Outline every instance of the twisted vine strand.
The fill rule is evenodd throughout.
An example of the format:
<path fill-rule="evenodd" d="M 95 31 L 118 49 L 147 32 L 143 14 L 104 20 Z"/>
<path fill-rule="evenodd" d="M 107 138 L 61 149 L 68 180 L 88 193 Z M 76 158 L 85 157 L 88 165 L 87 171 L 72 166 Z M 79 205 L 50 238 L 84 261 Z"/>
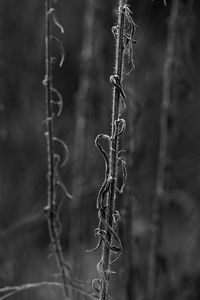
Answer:
<path fill-rule="evenodd" d="M 123 152 L 119 150 L 119 138 L 124 131 L 126 126 L 125 120 L 121 118 L 122 112 L 120 108 L 122 105 L 125 109 L 125 102 L 124 100 L 126 96 L 123 89 L 122 82 L 124 62 L 124 55 L 126 52 L 133 68 L 132 47 L 135 42 L 134 38 L 135 29 L 135 25 L 130 14 L 131 13 L 126 0 L 119 0 L 118 15 L 118 19 L 117 26 L 112 27 L 112 31 L 116 40 L 116 49 L 114 75 L 110 75 L 110 81 L 113 87 L 112 121 L 111 126 L 111 134 L 110 136 L 103 134 L 98 135 L 95 141 L 96 146 L 102 155 L 105 162 L 105 176 L 104 181 L 99 191 L 97 198 L 97 206 L 99 222 L 98 226 L 95 230 L 95 234 L 99 240 L 97 246 L 92 251 L 98 249 L 102 244 L 102 254 L 101 259 L 97 265 L 97 270 L 99 274 L 99 279 L 94 279 L 92 285 L 101 300 L 111 299 L 108 293 L 110 275 L 114 273 L 110 268 L 110 265 L 117 261 L 120 257 L 122 253 L 122 247 L 120 239 L 117 234 L 117 230 L 120 219 L 120 215 L 115 206 L 117 192 L 122 193 L 124 188 L 127 174 L 125 161 L 121 154 Z M 117 170 L 120 164 L 122 169 L 123 181 L 121 188 L 117 187 L 118 172 Z M 109 156 L 103 148 L 100 143 L 101 138 L 108 140 L 109 146 Z"/>
<path fill-rule="evenodd" d="M 163 201 L 166 196 L 166 192 L 167 168 L 169 161 L 169 148 L 170 134 L 169 129 L 168 122 L 170 115 L 170 111 L 172 100 L 172 95 L 171 93 L 173 81 L 172 80 L 172 74 L 174 63 L 175 55 L 177 24 L 180 0 L 173 0 L 172 2 L 171 13 L 169 21 L 168 30 L 168 37 L 166 53 L 166 58 L 164 67 L 163 82 L 163 97 L 161 106 L 160 129 L 160 141 L 158 159 L 158 165 L 156 187 L 156 193 L 153 205 L 153 210 L 152 223 L 153 227 L 152 238 L 150 242 L 149 271 L 148 278 L 148 295 L 149 299 L 156 299 L 157 297 L 159 269 L 158 262 L 159 253 L 162 240 L 162 229 L 163 207 Z"/>

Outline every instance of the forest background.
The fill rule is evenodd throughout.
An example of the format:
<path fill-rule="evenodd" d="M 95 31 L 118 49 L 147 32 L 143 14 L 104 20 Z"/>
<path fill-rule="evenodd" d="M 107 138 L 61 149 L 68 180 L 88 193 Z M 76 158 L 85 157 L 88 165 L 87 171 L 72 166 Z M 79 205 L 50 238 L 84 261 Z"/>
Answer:
<path fill-rule="evenodd" d="M 46 218 L 43 210 L 47 200 L 47 173 L 45 127 L 45 101 L 43 81 L 45 72 L 44 47 L 44 1 L 36 0 L 22 0 L 15 2 L 8 0 L 2 0 L 0 4 L 0 239 L 0 287 L 31 282 L 55 279 L 57 269 L 54 261 L 49 256 L 49 238 Z M 89 253 L 85 251 L 94 247 L 96 243 L 93 231 L 97 224 L 96 198 L 104 177 L 104 164 L 94 144 L 95 136 L 100 133 L 110 134 L 110 123 L 112 90 L 109 79 L 113 71 L 115 41 L 111 29 L 116 21 L 116 1 L 99 0 L 89 7 L 90 1 L 75 0 L 71 2 L 59 0 L 56 5 L 56 13 L 65 30 L 62 40 L 66 54 L 65 61 L 62 68 L 54 67 L 54 84 L 63 96 L 63 111 L 60 117 L 55 123 L 56 136 L 63 139 L 69 147 L 70 156 L 67 164 L 60 172 L 63 181 L 73 195 L 73 199 L 63 199 L 61 215 L 62 227 L 62 244 L 65 255 L 77 277 L 90 281 L 97 276 L 96 265 L 99 259 L 100 252 Z M 149 246 L 149 235 L 151 230 L 152 204 L 155 193 L 160 134 L 160 110 L 163 92 L 163 73 L 168 33 L 168 23 L 172 1 L 167 1 L 167 7 L 159 0 L 149 1 L 129 1 L 137 29 L 133 56 L 135 68 L 132 74 L 124 77 L 124 89 L 127 95 L 126 106 L 123 116 L 127 120 L 127 129 L 122 141 L 123 148 L 126 152 L 128 175 L 127 185 L 123 195 L 119 197 L 117 204 L 122 216 L 119 232 L 124 249 L 124 255 L 115 267 L 117 275 L 113 277 L 112 284 L 114 299 L 140 299 L 145 293 L 147 282 L 147 273 Z M 170 173 L 170 198 L 165 205 L 162 253 L 164 259 L 160 287 L 164 299 L 199 299 L 200 243 L 200 127 L 199 123 L 200 109 L 200 57 L 199 53 L 200 19 L 200 1 L 182 1 L 180 6 L 177 30 L 176 49 L 173 83 L 173 95 L 176 104 L 173 113 L 173 144 L 171 152 Z M 56 288 L 23 292 L 14 299 L 55 299 L 61 293 Z M 55 46 L 55 57 L 60 55 Z M 129 291 L 134 297 L 128 298 Z M 63 156 L 62 149 L 57 149 Z"/>

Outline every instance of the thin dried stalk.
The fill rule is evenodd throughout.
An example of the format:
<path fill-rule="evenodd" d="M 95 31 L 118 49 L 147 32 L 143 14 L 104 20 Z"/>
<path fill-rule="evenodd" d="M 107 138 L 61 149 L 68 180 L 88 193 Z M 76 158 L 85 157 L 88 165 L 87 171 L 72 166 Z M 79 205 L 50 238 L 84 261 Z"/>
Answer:
<path fill-rule="evenodd" d="M 99 221 L 98 228 L 95 229 L 95 234 L 99 240 L 98 244 L 94 250 L 98 249 L 102 244 L 102 256 L 100 261 L 97 265 L 97 270 L 99 274 L 99 279 L 93 280 L 93 287 L 98 294 L 100 300 L 105 300 L 109 298 L 108 292 L 110 275 L 115 272 L 110 270 L 110 265 L 117 261 L 120 257 L 122 253 L 122 245 L 117 233 L 118 225 L 120 221 L 120 213 L 115 209 L 116 195 L 117 192 L 122 194 L 125 184 L 127 175 L 126 170 L 126 165 L 125 160 L 121 154 L 123 150 L 119 151 L 119 138 L 124 131 L 126 126 L 126 121 L 120 117 L 125 107 L 125 95 L 122 84 L 124 61 L 124 56 L 127 52 L 129 62 L 131 66 L 131 72 L 134 66 L 132 57 L 134 40 L 135 26 L 131 16 L 131 12 L 125 0 L 120 0 L 118 8 L 118 18 L 117 25 L 112 28 L 112 31 L 116 40 L 116 48 L 114 74 L 110 76 L 110 81 L 113 86 L 113 100 L 112 111 L 111 134 L 110 136 L 103 134 L 98 135 L 95 142 L 96 146 L 103 156 L 105 163 L 105 176 L 104 181 L 99 191 L 97 199 L 97 205 Z M 106 139 L 109 143 L 109 156 L 100 144 L 100 139 Z M 120 188 L 118 186 L 118 170 L 121 167 L 123 178 L 123 182 Z"/>
<path fill-rule="evenodd" d="M 56 90 L 56 94 L 60 95 L 57 90 L 53 88 L 52 79 L 52 62 L 53 60 L 51 50 L 51 43 L 53 39 L 51 34 L 52 28 L 52 15 L 55 24 L 59 27 L 62 28 L 61 26 L 55 18 L 54 11 L 52 5 L 51 0 L 45 0 L 45 51 L 46 71 L 44 83 L 45 87 L 46 115 L 46 128 L 47 148 L 48 170 L 48 202 L 45 208 L 45 212 L 47 215 L 50 238 L 53 250 L 61 275 L 63 283 L 64 292 L 67 299 L 69 295 L 67 286 L 70 281 L 70 267 L 65 261 L 63 256 L 62 249 L 60 242 L 60 238 L 61 226 L 59 218 L 59 205 L 56 201 L 56 192 L 57 184 L 61 183 L 58 177 L 58 173 L 57 169 L 60 162 L 60 157 L 54 153 L 53 145 L 54 141 L 60 142 L 60 143 L 65 145 L 62 141 L 57 138 L 53 137 L 53 120 L 54 116 L 53 109 L 52 105 L 55 104 L 52 98 L 52 93 Z"/>
<path fill-rule="evenodd" d="M 99 270 L 101 283 L 100 290 L 100 300 L 106 300 L 108 295 L 108 286 L 109 278 L 111 274 L 110 266 L 111 258 L 111 250 L 107 244 L 111 245 L 112 239 L 112 234 L 110 228 L 114 229 L 113 218 L 115 211 L 116 190 L 117 170 L 117 156 L 119 149 L 119 136 L 116 132 L 116 123 L 119 119 L 120 92 L 116 85 L 114 85 L 113 90 L 113 97 L 112 118 L 111 139 L 110 143 L 109 164 L 109 175 L 108 173 L 109 190 L 107 196 L 106 210 L 105 214 L 106 223 L 109 224 L 110 229 L 106 225 L 105 234 L 105 238 L 107 243 L 103 243 L 102 253 L 102 257 L 99 266 Z M 119 0 L 118 17 L 118 31 L 116 45 L 116 49 L 115 68 L 114 72 L 118 78 L 120 85 L 122 80 L 123 61 L 124 55 L 124 42 L 125 20 L 125 16 L 122 10 L 125 4 L 124 0 Z"/>
<path fill-rule="evenodd" d="M 151 242 L 150 249 L 149 266 L 148 283 L 148 295 L 149 299 L 156 299 L 157 295 L 158 285 L 159 253 L 161 244 L 162 236 L 162 225 L 163 207 L 163 203 L 167 193 L 166 188 L 167 172 L 169 160 L 169 154 L 168 150 L 170 141 L 169 122 L 172 97 L 172 87 L 173 83 L 172 79 L 175 56 L 176 36 L 177 28 L 177 23 L 179 7 L 179 0 L 173 0 L 171 9 L 171 13 L 169 21 L 168 30 L 168 37 L 166 55 L 166 59 L 164 67 L 163 84 L 163 97 L 161 106 L 160 129 L 160 142 L 158 160 L 157 178 L 156 185 L 156 193 L 153 205 L 153 218 L 152 216 L 153 229 Z"/>

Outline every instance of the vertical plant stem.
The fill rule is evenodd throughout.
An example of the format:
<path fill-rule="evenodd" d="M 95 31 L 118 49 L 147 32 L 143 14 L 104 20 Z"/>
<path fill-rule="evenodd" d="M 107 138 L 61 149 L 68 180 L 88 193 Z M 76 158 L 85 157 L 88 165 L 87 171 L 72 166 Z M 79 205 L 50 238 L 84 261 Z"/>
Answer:
<path fill-rule="evenodd" d="M 167 170 L 169 159 L 168 151 L 170 139 L 168 122 L 170 117 L 170 113 L 172 97 L 172 85 L 173 83 L 172 78 L 173 72 L 175 51 L 176 39 L 176 27 L 178 16 L 179 4 L 179 0 L 173 0 L 172 2 L 171 11 L 168 28 L 168 37 L 166 54 L 166 58 L 164 67 L 163 82 L 163 95 L 161 107 L 160 128 L 160 141 L 158 159 L 158 164 L 156 186 L 156 192 L 154 201 L 153 206 L 153 218 L 152 216 L 153 229 L 151 242 L 150 249 L 149 266 L 148 283 L 148 295 L 149 299 L 156 299 L 157 295 L 158 285 L 159 266 L 158 261 L 160 248 L 162 241 L 162 225 L 163 207 L 163 203 L 165 199 L 167 191 L 166 190 Z"/>
<path fill-rule="evenodd" d="M 54 183 L 54 165 L 53 142 L 53 128 L 52 107 L 51 103 L 52 93 L 52 76 L 51 53 L 50 39 L 51 31 L 51 25 L 50 16 L 49 12 L 51 7 L 51 0 L 46 0 L 45 3 L 45 55 L 46 69 L 45 82 L 46 80 L 45 88 L 46 110 L 46 127 L 47 149 L 48 171 L 48 206 L 51 212 L 52 210 L 53 204 L 55 196 Z M 51 233 L 51 225 L 49 228 Z"/>
<path fill-rule="evenodd" d="M 109 189 L 107 197 L 106 221 L 113 229 L 113 215 L 115 211 L 116 188 L 117 170 L 117 157 L 119 145 L 119 136 L 115 132 L 115 125 L 119 118 L 119 110 L 120 92 L 115 85 L 113 89 L 112 120 L 111 137 L 109 152 Z M 120 83 L 122 80 L 123 65 L 124 49 L 124 36 L 125 20 L 125 16 L 122 10 L 127 1 L 124 0 L 119 0 L 118 17 L 118 33 L 116 42 L 115 65 L 114 72 L 118 76 Z M 111 251 L 109 247 L 103 242 L 102 257 L 101 261 L 102 263 L 102 272 L 103 276 L 101 283 L 100 300 L 106 300 L 108 292 L 108 278 L 104 278 L 105 276 L 109 278 L 109 270 Z M 112 235 L 109 229 L 106 227 L 106 239 L 110 245 L 112 239 Z"/>
<path fill-rule="evenodd" d="M 45 3 L 45 63 L 46 67 L 45 82 L 45 91 L 46 113 L 46 127 L 47 149 L 48 171 L 48 202 L 47 206 L 46 211 L 48 215 L 48 226 L 50 238 L 52 245 L 56 258 L 59 269 L 60 269 L 63 283 L 64 292 L 67 299 L 68 295 L 66 272 L 66 266 L 64 266 L 64 260 L 60 243 L 60 241 L 58 238 L 58 233 L 59 221 L 56 214 L 56 197 L 55 174 L 54 154 L 53 145 L 53 122 L 52 99 L 52 66 L 51 43 L 51 16 L 50 11 L 52 7 L 51 0 L 46 0 Z"/>
<path fill-rule="evenodd" d="M 61 33 L 65 32 L 62 26 L 58 21 L 55 14 L 55 10 L 52 6 L 51 0 L 45 0 L 45 61 L 46 69 L 45 78 L 43 82 L 45 86 L 46 119 L 47 156 L 48 164 L 48 200 L 47 205 L 45 208 L 45 212 L 47 216 L 50 239 L 52 250 L 52 254 L 54 255 L 60 274 L 63 284 L 63 290 L 65 299 L 71 299 L 71 294 L 72 290 L 78 291 L 82 296 L 86 294 L 89 298 L 93 297 L 90 291 L 85 289 L 83 282 L 81 282 L 73 278 L 70 266 L 64 257 L 60 239 L 62 226 L 61 225 L 59 213 L 62 204 L 62 200 L 57 198 L 57 189 L 59 185 L 66 197 L 71 198 L 72 196 L 68 192 L 59 175 L 58 168 L 65 165 L 68 159 L 68 146 L 61 140 L 53 135 L 53 126 L 54 114 L 52 105 L 56 106 L 58 110 L 57 116 L 59 116 L 62 110 L 62 97 L 58 90 L 53 87 L 52 78 L 52 61 L 51 44 L 53 40 L 60 48 L 61 59 L 59 65 L 61 67 L 64 60 L 64 49 L 60 40 L 56 37 L 52 35 L 52 23 L 60 29 Z M 54 151 L 53 146 L 54 141 L 55 142 L 59 143 L 65 151 L 65 157 L 62 162 L 60 155 Z M 57 96 L 59 101 L 53 101 L 52 96 L 53 91 Z"/>

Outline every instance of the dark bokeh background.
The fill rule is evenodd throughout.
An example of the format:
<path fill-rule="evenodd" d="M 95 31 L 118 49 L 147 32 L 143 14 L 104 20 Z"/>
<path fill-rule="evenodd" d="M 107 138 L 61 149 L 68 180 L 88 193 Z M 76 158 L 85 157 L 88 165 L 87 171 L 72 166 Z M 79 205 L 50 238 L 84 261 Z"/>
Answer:
<path fill-rule="evenodd" d="M 44 280 L 54 280 L 57 269 L 53 258 L 48 258 L 50 253 L 48 231 L 43 210 L 47 200 L 47 161 L 45 133 L 45 97 L 42 83 L 45 73 L 44 50 L 44 1 L 38 0 L 1 0 L 0 5 L 0 246 L 0 287 Z M 87 37 L 88 32 L 85 25 L 86 1 L 77 0 L 69 1 L 59 0 L 55 6 L 57 16 L 66 31 L 62 37 L 56 28 L 55 33 L 62 41 L 67 55 L 62 69 L 55 65 L 53 72 L 54 86 L 63 94 L 64 106 L 60 118 L 55 120 L 55 134 L 66 142 L 69 148 L 70 156 L 68 163 L 60 172 L 69 191 L 81 191 L 78 205 L 73 204 L 74 199 L 64 199 L 61 214 L 63 227 L 62 240 L 63 249 L 67 259 L 74 265 L 73 249 L 72 244 L 76 249 L 76 276 L 91 280 L 96 276 L 96 264 L 100 256 L 100 252 L 89 254 L 84 251 L 93 247 L 96 241 L 92 230 L 97 226 L 96 197 L 104 176 L 104 164 L 94 145 L 94 139 L 98 133 L 109 133 L 110 127 L 111 101 L 112 92 L 108 77 L 113 73 L 114 55 L 114 40 L 111 29 L 116 19 L 116 1 L 96 0 L 94 5 L 95 9 L 92 30 L 92 51 L 89 69 L 89 90 L 82 102 L 81 116 L 84 120 L 84 150 L 75 155 L 77 119 L 80 115 L 76 104 L 84 72 L 84 41 Z M 193 9 L 188 13 L 188 1 L 182 0 L 178 32 L 176 62 L 176 79 L 173 84 L 176 91 L 176 136 L 172 153 L 172 164 L 171 179 L 173 188 L 171 200 L 166 206 L 164 222 L 163 252 L 168 262 L 167 275 L 163 275 L 163 286 L 174 291 L 170 298 L 163 287 L 163 294 L 167 299 L 199 299 L 200 245 L 200 126 L 200 57 L 199 53 L 200 19 L 200 1 L 193 1 Z M 138 275 L 137 280 L 139 295 L 145 294 L 147 261 L 152 200 L 154 196 L 159 137 L 160 104 L 162 99 L 163 73 L 167 35 L 167 23 L 172 2 L 168 0 L 166 8 L 161 0 L 130 1 L 129 2 L 137 28 L 134 56 L 135 70 L 132 75 L 125 78 L 124 85 L 128 98 L 126 111 L 123 116 L 127 119 L 135 102 L 140 103 L 141 115 L 136 128 L 137 161 L 129 172 L 128 186 L 133 187 L 134 193 L 125 193 L 117 203 L 124 215 L 126 197 L 136 198 L 138 203 L 130 229 L 132 239 L 139 241 L 137 260 Z M 123 256 L 122 262 L 112 268 L 118 270 L 118 275 L 113 275 L 112 288 L 115 300 L 125 299 L 126 285 L 126 258 Z M 54 299 L 60 295 L 58 291 L 46 288 L 22 293 L 12 299 Z M 77 186 L 74 168 L 77 159 L 76 155 L 84 157 L 80 171 L 83 177 Z M 123 148 L 128 151 L 130 123 L 123 141 Z M 124 245 L 128 248 L 131 243 L 124 239 L 123 216 L 120 233 Z M 168 286 L 167 278 L 171 278 L 172 284 Z M 55 46 L 55 57 L 60 55 Z M 73 230 L 78 230 L 74 239 Z"/>

